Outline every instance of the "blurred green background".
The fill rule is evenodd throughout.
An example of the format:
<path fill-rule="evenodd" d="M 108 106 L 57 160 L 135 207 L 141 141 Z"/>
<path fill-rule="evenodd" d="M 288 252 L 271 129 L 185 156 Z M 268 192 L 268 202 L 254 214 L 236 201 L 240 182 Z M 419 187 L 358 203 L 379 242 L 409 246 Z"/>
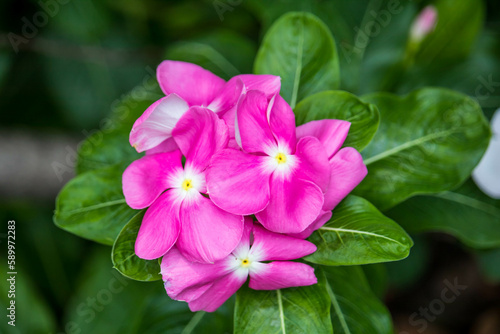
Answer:
<path fill-rule="evenodd" d="M 316 14 L 329 26 L 336 40 L 342 76 L 341 88 L 359 95 L 382 90 L 405 93 L 423 86 L 441 86 L 457 90 L 476 98 L 489 118 L 500 105 L 500 4 L 497 0 L 479 1 L 399 1 L 398 12 L 384 21 L 382 12 L 395 0 L 267 1 L 250 0 L 164 1 L 156 0 L 132 1 L 43 0 L 39 1 L 3 0 L 0 4 L 0 216 L 3 222 L 0 237 L 2 278 L 6 274 L 7 220 L 16 220 L 17 310 L 16 329 L 0 322 L 0 333 L 158 333 L 168 328 L 168 333 L 187 333 L 197 321 L 184 304 L 171 302 L 163 292 L 161 283 L 139 283 L 122 278 L 112 269 L 109 248 L 81 239 L 59 229 L 52 222 L 55 195 L 72 176 L 76 149 L 83 138 L 105 126 L 103 122 L 127 92 L 158 91 L 154 78 L 155 67 L 164 59 L 186 60 L 200 64 L 226 79 L 240 73 L 251 73 L 260 38 L 274 20 L 287 11 L 302 10 Z M 479 257 L 449 236 L 432 234 L 418 237 L 421 241 L 408 259 L 396 265 L 368 267 L 382 277 L 379 288 L 399 327 L 409 332 L 416 329 L 408 325 L 408 315 L 436 297 L 434 282 L 441 284 L 443 272 L 464 278 L 471 287 L 462 299 L 429 325 L 428 333 L 500 333 L 482 330 L 488 325 L 500 326 L 499 252 L 492 251 Z M 411 64 L 402 64 L 411 22 L 425 5 L 437 2 L 445 14 L 440 19 L 439 33 L 426 40 Z M 232 307 L 230 302 L 218 314 L 201 318 L 203 328 L 211 328 L 212 333 L 230 332 Z M 377 17 L 382 21 L 365 42 L 359 32 Z M 6 281 L 1 279 L 0 303 L 4 311 L 8 301 Z M 489 268 L 485 274 L 482 264 Z"/>

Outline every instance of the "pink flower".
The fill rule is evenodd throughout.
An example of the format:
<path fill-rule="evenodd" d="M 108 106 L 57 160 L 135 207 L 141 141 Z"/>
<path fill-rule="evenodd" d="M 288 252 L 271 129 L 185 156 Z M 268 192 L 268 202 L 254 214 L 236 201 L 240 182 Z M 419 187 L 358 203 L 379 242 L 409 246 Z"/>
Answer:
<path fill-rule="evenodd" d="M 211 263 L 227 256 L 239 243 L 243 230 L 243 217 L 225 212 L 214 205 L 210 199 L 203 195 L 207 193 L 205 182 L 205 170 L 213 154 L 227 145 L 228 139 L 228 128 L 212 111 L 205 108 L 191 107 L 178 121 L 172 132 L 172 137 L 179 149 L 171 152 L 148 155 L 132 163 L 123 173 L 123 190 L 127 204 L 134 209 L 148 208 L 142 222 L 135 245 L 136 256 L 146 259 L 154 259 L 165 255 L 175 243 L 182 254 L 191 260 Z M 186 157 L 185 167 L 181 162 L 182 154 Z"/>
<path fill-rule="evenodd" d="M 437 22 L 438 17 L 438 13 L 435 7 L 431 5 L 424 8 L 420 13 L 413 23 L 410 29 L 410 37 L 412 41 L 418 42 L 422 41 L 425 37 L 435 29 Z"/>
<path fill-rule="evenodd" d="M 192 311 L 204 310 L 210 312 L 214 311 L 239 289 L 250 275 L 249 287 L 256 290 L 271 290 L 291 287 L 312 285 L 317 283 L 313 268 L 305 264 L 291 261 L 313 253 L 316 249 L 315 245 L 307 241 L 270 232 L 257 225 L 253 225 L 252 221 L 248 216 L 245 220 L 245 227 L 241 241 L 235 250 L 229 256 L 212 264 L 205 264 L 189 262 L 175 247 L 162 258 L 161 271 L 167 293 L 171 298 L 188 302 L 189 306 Z M 263 261 L 274 261 L 268 263 Z"/>
<path fill-rule="evenodd" d="M 280 90 L 280 77 L 269 75 L 241 75 L 234 77 L 227 82 L 210 72 L 194 64 L 177 61 L 162 61 L 157 70 L 157 78 L 161 88 L 166 96 L 152 104 L 135 123 L 130 134 L 130 144 L 140 152 L 145 151 L 149 154 L 174 150 L 176 146 L 171 133 L 179 120 L 191 107 L 204 107 L 223 117 L 234 119 L 234 112 L 224 115 L 235 107 L 242 93 L 247 89 L 257 89 L 274 94 Z M 230 130 L 230 138 L 234 138 L 233 122 L 228 122 Z"/>
<path fill-rule="evenodd" d="M 359 153 L 355 149 L 346 148 L 339 151 L 347 135 L 351 123 L 337 120 L 326 120 L 310 122 L 298 128 L 296 133 L 294 114 L 289 105 L 277 94 L 269 103 L 265 94 L 258 91 L 250 91 L 242 99 L 237 110 L 236 125 L 236 138 L 242 150 L 227 148 L 215 154 L 207 171 L 207 187 L 214 204 L 231 213 L 245 215 L 255 214 L 259 222 L 266 228 L 272 231 L 282 233 L 311 233 L 307 228 L 318 228 L 330 218 L 332 208 L 353 189 L 366 176 L 366 168 Z"/>

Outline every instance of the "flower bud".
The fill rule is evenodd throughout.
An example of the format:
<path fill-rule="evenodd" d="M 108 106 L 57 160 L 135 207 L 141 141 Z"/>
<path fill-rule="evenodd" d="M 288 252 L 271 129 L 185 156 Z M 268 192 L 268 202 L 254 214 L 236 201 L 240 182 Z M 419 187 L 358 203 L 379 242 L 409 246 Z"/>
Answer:
<path fill-rule="evenodd" d="M 438 17 L 438 13 L 435 7 L 430 5 L 423 9 L 414 21 L 411 27 L 410 32 L 410 39 L 417 43 L 421 42 L 428 34 L 434 30 L 437 22 Z"/>

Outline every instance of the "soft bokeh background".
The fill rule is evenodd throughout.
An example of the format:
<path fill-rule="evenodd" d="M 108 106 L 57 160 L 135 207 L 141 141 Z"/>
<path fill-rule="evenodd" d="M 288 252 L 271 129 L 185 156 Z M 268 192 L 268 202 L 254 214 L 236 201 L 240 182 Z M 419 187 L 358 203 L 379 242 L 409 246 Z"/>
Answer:
<path fill-rule="evenodd" d="M 154 69 L 164 59 L 178 59 L 199 63 L 226 79 L 240 73 L 251 73 L 253 60 L 263 33 L 276 18 L 287 11 L 303 10 L 315 13 L 329 26 L 336 40 L 341 62 L 342 88 L 359 95 L 381 90 L 405 93 L 423 86 L 442 86 L 457 90 L 476 98 L 489 119 L 500 104 L 500 3 L 496 0 L 439 1 L 448 10 L 442 22 L 447 22 L 440 35 L 428 43 L 407 71 L 401 71 L 399 62 L 405 49 L 410 24 L 419 11 L 431 1 L 400 1 L 401 11 L 390 16 L 365 42 L 359 30 L 387 9 L 391 1 L 377 0 L 289 1 L 227 0 L 171 1 L 149 0 L 142 1 L 32 0 L 3 0 L 0 4 L 0 208 L 1 288 L 0 305 L 6 306 L 6 226 L 8 220 L 16 220 L 17 326 L 13 329 L 2 319 L 0 333 L 156 333 L 169 326 L 169 333 L 189 332 L 195 321 L 184 305 L 172 304 L 164 294 L 161 283 L 138 283 L 122 278 L 112 268 L 108 248 L 76 237 L 55 227 L 52 221 L 55 195 L 72 176 L 76 150 L 81 140 L 104 126 L 103 122 L 123 95 L 134 89 L 155 91 Z M 435 319 L 429 321 L 425 333 L 500 333 L 500 251 L 494 250 L 479 253 L 466 248 L 451 237 L 441 234 L 416 235 L 416 246 L 407 260 L 387 266 L 369 266 L 366 271 L 373 272 L 373 287 L 388 304 L 398 328 L 412 334 L 422 327 L 411 324 L 410 315 L 440 297 L 444 281 L 457 279 L 468 288 Z M 231 331 L 231 323 L 217 316 L 201 320 L 217 323 L 221 333 Z M 223 312 L 231 313 L 231 300 Z"/>

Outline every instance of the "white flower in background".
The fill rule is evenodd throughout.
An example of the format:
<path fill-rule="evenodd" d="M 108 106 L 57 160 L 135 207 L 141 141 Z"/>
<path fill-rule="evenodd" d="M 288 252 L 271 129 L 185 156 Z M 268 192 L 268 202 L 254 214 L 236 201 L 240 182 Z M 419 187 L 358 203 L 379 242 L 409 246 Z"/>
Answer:
<path fill-rule="evenodd" d="M 498 109 L 493 116 L 491 122 L 491 126 L 493 134 L 487 150 L 486 151 L 482 159 L 473 172 L 472 176 L 475 182 L 482 191 L 493 198 L 500 199 L 500 109 Z"/>

